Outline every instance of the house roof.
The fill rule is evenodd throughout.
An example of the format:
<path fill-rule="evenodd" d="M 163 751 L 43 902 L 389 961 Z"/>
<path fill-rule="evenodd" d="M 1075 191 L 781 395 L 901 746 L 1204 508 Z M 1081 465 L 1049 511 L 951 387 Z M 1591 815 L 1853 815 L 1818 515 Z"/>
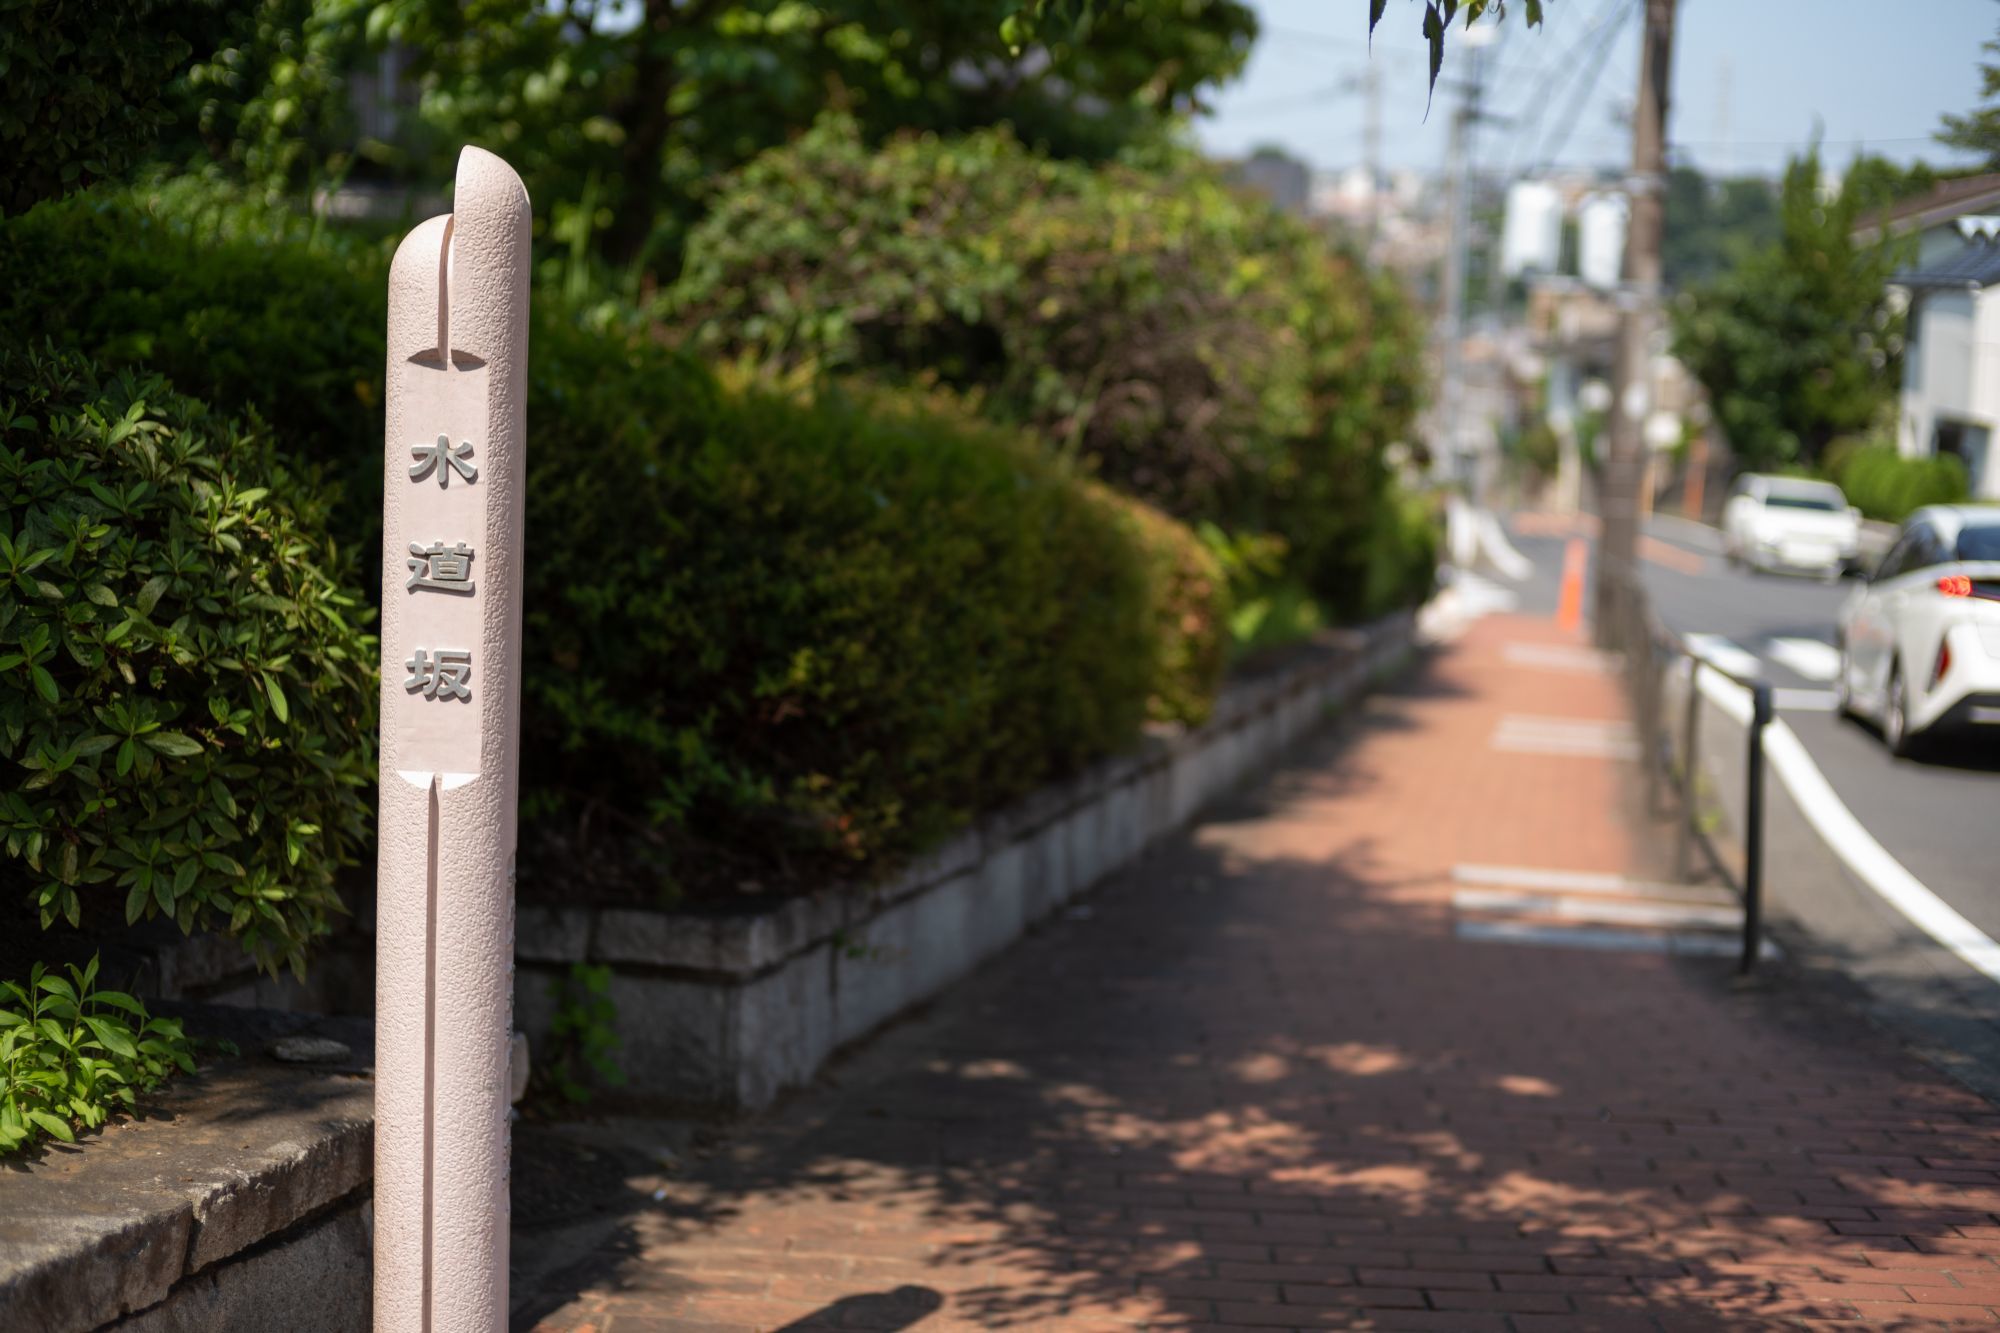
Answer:
<path fill-rule="evenodd" d="M 1976 290 L 2000 284 L 2000 244 L 1991 235 L 1979 235 L 1967 241 L 1955 252 L 1929 265 L 1897 274 L 1890 279 L 1892 283 L 1913 290 Z"/>
<path fill-rule="evenodd" d="M 1898 235 L 1948 222 L 1965 214 L 1986 211 L 2000 204 L 2000 172 L 1941 181 L 1927 192 L 1860 216 L 1855 223 L 1856 234 L 1884 231 Z"/>

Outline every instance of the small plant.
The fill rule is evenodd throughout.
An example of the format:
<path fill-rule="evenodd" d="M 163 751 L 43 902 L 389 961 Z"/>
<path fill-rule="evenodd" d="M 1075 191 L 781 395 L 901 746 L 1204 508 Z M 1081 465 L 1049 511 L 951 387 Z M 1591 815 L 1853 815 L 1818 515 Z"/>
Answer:
<path fill-rule="evenodd" d="M 614 1031 L 616 1008 L 608 993 L 612 972 L 608 966 L 576 963 L 561 977 L 550 982 L 549 994 L 556 1007 L 547 1042 L 548 1058 L 535 1064 L 535 1080 L 544 1094 L 573 1105 L 590 1101 L 593 1084 L 620 1085 L 625 1076 L 613 1056 L 619 1042 Z"/>
<path fill-rule="evenodd" d="M 142 1003 L 124 992 L 93 989 L 100 963 L 95 955 L 85 968 L 69 967 L 67 980 L 35 964 L 26 984 L 0 981 L 0 1018 L 0 1157 L 31 1147 L 45 1136 L 73 1143 L 77 1129 L 97 1130 L 114 1114 L 132 1109 L 138 1094 L 159 1085 L 175 1068 L 191 1074 L 196 1066 L 180 1020 L 151 1017 Z"/>

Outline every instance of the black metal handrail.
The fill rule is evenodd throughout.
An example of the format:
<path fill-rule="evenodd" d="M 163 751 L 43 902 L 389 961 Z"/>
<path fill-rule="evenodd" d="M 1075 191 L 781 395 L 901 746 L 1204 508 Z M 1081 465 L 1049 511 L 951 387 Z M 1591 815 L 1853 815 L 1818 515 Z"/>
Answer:
<path fill-rule="evenodd" d="M 1611 595 L 1605 604 L 1612 613 L 1596 626 L 1600 647 L 1622 654 L 1641 739 L 1641 759 L 1649 812 L 1659 812 L 1662 775 L 1675 785 L 1680 827 L 1676 866 L 1683 879 L 1691 872 L 1692 850 L 1699 846 L 1717 876 L 1734 883 L 1743 904 L 1742 948 L 1737 969 L 1744 976 L 1754 971 L 1761 949 L 1763 910 L 1765 793 L 1765 731 L 1773 717 L 1772 687 L 1764 678 L 1733 673 L 1703 655 L 1659 618 L 1634 570 L 1602 568 L 1599 573 Z M 1700 827 L 1695 803 L 1700 707 L 1700 675 L 1708 670 L 1750 692 L 1753 709 L 1747 739 L 1742 878 L 1738 883 L 1720 853 Z M 1690 664 L 1678 760 L 1664 729 L 1663 681 L 1673 662 L 1685 658 Z"/>

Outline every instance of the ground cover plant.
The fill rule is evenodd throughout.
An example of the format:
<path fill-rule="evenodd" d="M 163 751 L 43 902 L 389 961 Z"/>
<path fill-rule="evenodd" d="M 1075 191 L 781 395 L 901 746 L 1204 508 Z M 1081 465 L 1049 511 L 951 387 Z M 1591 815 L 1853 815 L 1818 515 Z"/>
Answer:
<path fill-rule="evenodd" d="M 99 963 L 95 956 L 85 967 L 69 967 L 67 978 L 37 964 L 24 982 L 0 981 L 0 1157 L 30 1149 L 48 1138 L 73 1143 L 78 1131 L 99 1129 L 110 1117 L 133 1110 L 139 1096 L 157 1086 L 173 1072 L 195 1072 L 192 1048 L 179 1019 L 151 1016 L 142 1003 L 126 993 L 96 987 Z"/>

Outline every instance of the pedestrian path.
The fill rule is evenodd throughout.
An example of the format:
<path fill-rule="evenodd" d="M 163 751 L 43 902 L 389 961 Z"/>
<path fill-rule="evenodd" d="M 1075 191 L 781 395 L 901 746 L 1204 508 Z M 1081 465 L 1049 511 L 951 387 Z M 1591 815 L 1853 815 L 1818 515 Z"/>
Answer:
<path fill-rule="evenodd" d="M 812 1089 L 668 1178 L 607 1254 L 613 1273 L 583 1289 L 532 1293 L 551 1333 L 741 1333 L 779 1329 L 1494 1329 L 1924 1328 L 2000 1322 L 2000 1114 L 1778 969 L 1765 988 L 1732 989 L 1729 960 L 1629 943 L 1586 948 L 1467 935 L 1465 921 L 1534 920 L 1634 934 L 1695 928 L 1665 909 L 1727 910 L 1717 896 L 1674 884 L 1632 821 L 1634 766 L 1615 745 L 1499 747 L 1500 732 L 1613 736 L 1624 723 L 1618 679 L 1545 621 L 1502 615 L 1481 620 L 1348 726 L 1107 885 L 916 1018 L 875 1037 Z"/>

